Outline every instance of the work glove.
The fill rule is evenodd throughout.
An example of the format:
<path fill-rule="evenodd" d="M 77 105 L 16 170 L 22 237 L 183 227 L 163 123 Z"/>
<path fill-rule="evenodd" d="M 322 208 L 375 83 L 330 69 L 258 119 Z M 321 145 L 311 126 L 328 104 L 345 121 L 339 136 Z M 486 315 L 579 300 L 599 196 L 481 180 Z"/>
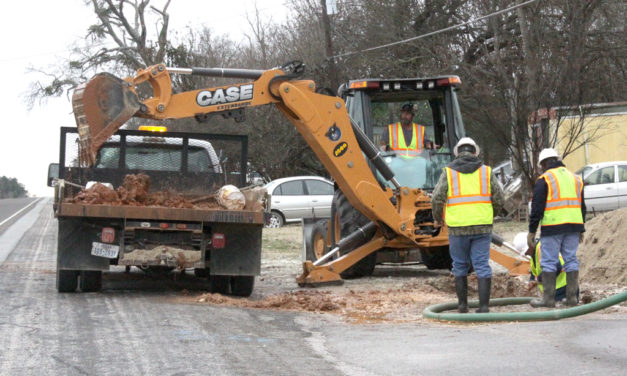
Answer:
<path fill-rule="evenodd" d="M 527 238 L 527 244 L 529 248 L 534 249 L 535 249 L 536 242 L 535 238 L 536 234 L 535 232 L 529 232 Z"/>
<path fill-rule="evenodd" d="M 580 244 L 583 243 L 584 239 L 584 234 L 582 231 L 579 236 L 579 242 Z"/>

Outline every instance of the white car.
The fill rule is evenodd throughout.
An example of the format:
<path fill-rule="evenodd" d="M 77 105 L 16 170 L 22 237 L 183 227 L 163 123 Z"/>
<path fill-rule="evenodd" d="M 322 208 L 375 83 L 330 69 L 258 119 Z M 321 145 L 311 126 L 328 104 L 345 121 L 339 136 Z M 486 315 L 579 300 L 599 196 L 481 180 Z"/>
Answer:
<path fill-rule="evenodd" d="M 271 196 L 271 216 L 267 227 L 280 227 L 289 222 L 299 222 L 303 218 L 326 218 L 330 217 L 331 207 L 334 191 L 334 187 L 332 182 L 322 177 L 316 176 L 297 176 L 293 177 L 281 178 L 272 181 L 265 185 L 266 190 Z"/>
<path fill-rule="evenodd" d="M 605 162 L 588 165 L 575 172 L 584 178 L 584 196 L 586 207 L 588 211 L 607 211 L 627 207 L 627 161 L 613 161 L 611 162 Z"/>

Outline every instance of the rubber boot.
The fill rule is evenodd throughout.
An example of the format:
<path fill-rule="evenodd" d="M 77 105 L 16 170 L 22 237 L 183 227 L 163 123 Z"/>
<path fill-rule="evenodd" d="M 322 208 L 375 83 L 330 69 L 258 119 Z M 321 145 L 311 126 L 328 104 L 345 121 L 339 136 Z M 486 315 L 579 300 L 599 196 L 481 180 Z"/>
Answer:
<path fill-rule="evenodd" d="M 468 313 L 467 292 L 468 287 L 467 282 L 467 276 L 463 277 L 455 277 L 455 286 L 456 292 L 458 299 L 458 312 L 463 313 Z"/>
<path fill-rule="evenodd" d="M 566 306 L 575 306 L 579 303 L 577 301 L 578 279 L 578 271 L 572 271 L 566 273 L 567 284 L 566 289 Z"/>
<path fill-rule="evenodd" d="M 551 308 L 555 307 L 556 276 L 558 274 L 555 272 L 543 272 L 541 273 L 544 292 L 543 298 L 533 299 L 530 301 L 530 305 L 535 308 L 540 307 L 547 307 Z"/>
<path fill-rule="evenodd" d="M 489 304 L 491 289 L 491 278 L 478 278 L 478 284 L 479 304 L 479 308 L 475 311 L 478 313 L 489 313 Z"/>

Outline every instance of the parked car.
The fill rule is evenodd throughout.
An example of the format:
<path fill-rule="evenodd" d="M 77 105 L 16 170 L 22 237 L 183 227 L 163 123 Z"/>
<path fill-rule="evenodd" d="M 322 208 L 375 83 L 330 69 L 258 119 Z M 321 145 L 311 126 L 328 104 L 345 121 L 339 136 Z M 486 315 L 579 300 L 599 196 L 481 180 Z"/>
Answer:
<path fill-rule="evenodd" d="M 270 182 L 265 186 L 267 191 L 271 196 L 271 216 L 267 227 L 282 227 L 285 223 L 301 221 L 302 218 L 325 217 L 330 217 L 331 206 L 334 190 L 333 183 L 327 179 L 317 176 L 297 176 L 277 179 Z"/>
<path fill-rule="evenodd" d="M 627 207 L 627 161 L 613 161 L 586 165 L 575 173 L 583 177 L 584 183 L 584 196 L 586 207 L 588 211 L 603 211 L 614 210 L 620 208 Z"/>

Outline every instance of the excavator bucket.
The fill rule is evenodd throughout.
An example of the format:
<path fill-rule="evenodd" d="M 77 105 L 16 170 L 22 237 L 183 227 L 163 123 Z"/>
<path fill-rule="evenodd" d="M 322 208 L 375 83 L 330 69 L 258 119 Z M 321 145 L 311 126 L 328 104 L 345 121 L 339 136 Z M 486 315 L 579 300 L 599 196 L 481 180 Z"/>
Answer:
<path fill-rule="evenodd" d="M 94 165 L 97 153 L 102 144 L 140 109 L 141 104 L 137 95 L 132 89 L 132 85 L 125 81 L 107 73 L 99 73 L 86 83 L 82 84 L 75 89 L 72 99 L 72 104 L 76 122 L 78 128 L 80 156 L 79 162 L 81 166 L 88 167 Z"/>

